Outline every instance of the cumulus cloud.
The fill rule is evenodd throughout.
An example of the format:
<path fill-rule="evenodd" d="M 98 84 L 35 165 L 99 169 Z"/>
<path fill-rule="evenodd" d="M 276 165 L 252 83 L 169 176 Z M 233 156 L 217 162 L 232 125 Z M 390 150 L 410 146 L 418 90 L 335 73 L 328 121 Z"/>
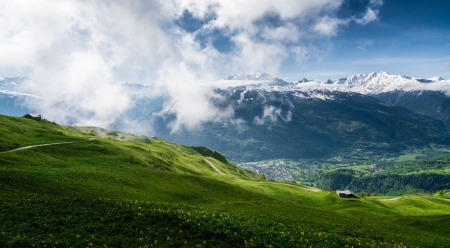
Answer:
<path fill-rule="evenodd" d="M 93 1 L 71 0 L 61 1 L 43 0 L 39 1 L 27 0 L 10 1 L 0 0 L 0 73 L 4 74 L 13 71 L 31 79 L 21 87 L 28 93 L 42 96 L 39 100 L 28 99 L 23 103 L 41 112 L 49 119 L 62 123 L 72 123 L 106 127 L 124 116 L 136 103 L 123 87 L 123 83 L 138 83 L 146 85 L 154 94 L 163 94 L 168 97 L 161 114 L 176 116 L 171 125 L 174 130 L 196 128 L 206 121 L 218 121 L 233 115 L 231 110 L 219 110 L 211 103 L 211 99 L 220 100 L 212 93 L 213 81 L 238 72 L 260 70 L 275 74 L 283 62 L 291 58 L 300 63 L 310 56 L 312 46 L 317 51 L 316 40 L 336 35 L 351 21 L 364 25 L 376 19 L 382 0 L 371 0 L 364 13 L 357 16 L 341 19 L 336 16 L 344 0 L 287 0 L 282 2 L 275 0 L 250 0 L 246 1 L 230 0 L 167 0 Z M 195 25 L 188 29 L 179 23 L 186 22 L 187 15 Z M 126 120 L 131 126 L 138 126 L 133 120 Z"/>

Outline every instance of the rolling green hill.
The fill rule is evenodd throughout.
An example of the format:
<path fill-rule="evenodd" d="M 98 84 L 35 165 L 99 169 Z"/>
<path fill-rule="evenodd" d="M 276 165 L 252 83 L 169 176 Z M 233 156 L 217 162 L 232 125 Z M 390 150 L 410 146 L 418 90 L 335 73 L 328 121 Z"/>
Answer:
<path fill-rule="evenodd" d="M 448 234 L 450 223 L 450 202 L 436 196 L 405 196 L 401 198 L 369 197 L 358 199 L 338 198 L 336 194 L 294 183 L 275 183 L 256 180 L 254 176 L 231 163 L 219 153 L 204 147 L 191 147 L 178 145 L 158 138 L 143 137 L 91 127 L 78 128 L 61 126 L 47 121 L 33 121 L 28 119 L 0 116 L 1 146 L 3 151 L 0 155 L 0 247 L 122 247 L 311 247 L 446 247 L 450 241 Z M 14 151 L 16 148 L 43 144 L 54 144 Z"/>

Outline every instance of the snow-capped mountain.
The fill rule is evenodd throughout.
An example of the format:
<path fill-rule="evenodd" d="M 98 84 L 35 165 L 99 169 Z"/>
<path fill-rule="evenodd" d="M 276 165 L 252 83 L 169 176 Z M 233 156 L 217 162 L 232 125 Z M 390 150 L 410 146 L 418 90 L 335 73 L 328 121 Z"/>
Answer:
<path fill-rule="evenodd" d="M 368 95 L 376 94 L 393 91 L 404 88 L 406 86 L 420 84 L 421 82 L 414 78 L 398 75 L 391 74 L 384 72 L 372 72 L 374 73 L 363 74 L 359 74 L 336 80 L 329 80 L 326 82 L 316 82 L 304 78 L 295 82 L 289 83 L 280 79 L 273 77 L 266 73 L 261 73 L 239 74 L 226 78 L 229 80 L 240 80 L 245 79 L 242 85 L 236 88 L 251 90 L 259 90 L 284 92 L 289 91 L 296 92 L 296 96 L 303 98 L 314 98 L 326 100 L 327 99 L 333 99 L 329 93 L 334 91 L 343 92 L 353 92 Z M 248 82 L 246 81 L 257 81 L 257 84 Z M 265 82 L 259 83 L 262 79 L 263 77 Z"/>
<path fill-rule="evenodd" d="M 359 74 L 351 76 L 346 78 L 340 79 L 333 81 L 332 85 L 335 85 L 337 90 L 351 91 L 356 92 L 363 94 L 377 94 L 379 93 L 393 91 L 403 87 L 409 85 L 419 84 L 420 82 L 413 78 L 400 75 L 390 74 L 389 73 L 380 71 L 381 72 L 374 72 L 366 74 Z"/>
<path fill-rule="evenodd" d="M 335 80 L 329 80 L 325 82 L 316 82 L 304 78 L 295 82 L 289 83 L 279 83 L 280 79 L 268 81 L 253 83 L 242 81 L 240 86 L 233 89 L 236 90 L 241 90 L 241 103 L 249 91 L 264 92 L 290 92 L 297 98 L 322 100 L 325 101 L 336 100 L 335 93 L 339 92 L 350 94 L 349 97 L 353 94 L 361 94 L 370 96 L 387 103 L 407 108 L 415 112 L 441 120 L 450 128 L 450 97 L 448 96 L 450 92 L 450 80 L 446 80 L 442 77 L 424 78 L 417 78 L 393 74 L 381 71 L 364 74 L 358 74 Z M 240 74 L 239 77 L 244 78 L 252 78 L 251 75 Z M 267 74 L 265 74 L 265 78 L 274 78 Z"/>
<path fill-rule="evenodd" d="M 435 82 L 444 81 L 445 79 L 441 77 L 434 77 L 430 78 L 424 79 L 421 78 L 415 79 L 422 83 L 430 83 Z"/>
<path fill-rule="evenodd" d="M 247 92 L 259 92 L 260 96 L 264 94 L 260 92 L 292 92 L 298 98 L 306 98 L 326 100 L 333 99 L 333 97 L 330 90 L 325 87 L 320 87 L 321 84 L 304 78 L 295 82 L 290 83 L 265 73 L 258 72 L 258 73 L 252 72 L 248 74 L 241 73 L 234 76 L 230 76 L 225 79 L 225 81 L 229 80 L 238 81 L 238 84 L 223 84 L 219 85 L 218 89 L 223 91 L 232 90 L 233 92 L 240 91 L 242 100 Z"/>
<path fill-rule="evenodd" d="M 429 79 L 416 78 L 400 75 L 392 74 L 385 72 L 381 71 L 379 72 L 373 72 L 366 74 L 358 74 L 344 78 L 333 81 L 330 80 L 325 83 L 327 84 L 336 86 L 335 90 L 357 92 L 363 94 L 368 94 L 372 95 L 377 94 L 399 90 L 403 90 L 407 91 L 417 89 L 417 87 L 410 87 L 412 86 L 416 86 L 423 83 L 430 83 L 437 82 L 445 80 L 440 77 L 429 78 Z"/>
<path fill-rule="evenodd" d="M 253 73 L 245 74 L 241 73 L 227 78 L 227 80 L 265 81 L 264 83 L 254 84 L 250 87 L 254 89 L 256 88 L 268 90 L 283 91 L 301 91 L 305 92 L 312 91 L 330 91 L 353 92 L 369 95 L 374 95 L 382 93 L 395 91 L 399 90 L 408 91 L 420 89 L 420 85 L 445 81 L 442 77 L 435 77 L 426 79 L 422 78 L 417 78 L 393 74 L 381 71 L 379 72 L 373 72 L 366 74 L 358 74 L 335 80 L 329 80 L 325 82 L 316 82 L 304 78 L 295 82 L 289 83 L 281 79 L 273 77 L 266 73 Z M 280 84 L 280 82 L 284 82 L 284 84 Z M 245 86 L 251 86 L 249 84 Z"/>
<path fill-rule="evenodd" d="M 249 73 L 241 73 L 237 74 L 234 76 L 230 76 L 225 79 L 228 80 L 243 80 L 262 81 L 275 81 L 278 79 L 274 77 L 273 77 L 266 73 L 262 72 L 253 72 L 253 71 Z"/>

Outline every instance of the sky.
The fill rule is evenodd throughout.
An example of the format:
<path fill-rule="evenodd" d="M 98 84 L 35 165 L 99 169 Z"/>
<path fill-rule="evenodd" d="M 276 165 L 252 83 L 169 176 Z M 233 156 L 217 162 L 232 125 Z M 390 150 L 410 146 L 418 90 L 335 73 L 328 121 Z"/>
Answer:
<path fill-rule="evenodd" d="M 67 0 L 63 1 L 47 0 L 0 0 L 0 77 L 28 76 L 28 80 L 21 86 L 22 90 L 42 98 L 24 100 L 23 104 L 45 114 L 50 119 L 63 124 L 71 123 L 107 127 L 120 118 L 130 126 L 141 125 L 135 119 L 127 119 L 125 113 L 136 105 L 135 97 L 124 89 L 123 83 L 138 83 L 146 86 L 147 95 L 156 97 L 164 95 L 167 100 L 161 113 L 175 113 L 174 130 L 184 126 L 192 129 L 205 121 L 222 119 L 232 114 L 215 111 L 209 100 L 211 96 L 208 83 L 242 72 L 263 71 L 288 81 L 295 81 L 304 77 L 322 81 L 375 71 L 386 71 L 391 73 L 424 78 L 438 76 L 450 78 L 450 8 L 450 1 L 444 0 L 419 1 L 379 0 L 248 0 L 244 1 L 232 0 L 108 0 Z"/>
<path fill-rule="evenodd" d="M 394 0 L 385 0 L 379 10 L 376 20 L 365 25 L 352 24 L 342 28 L 337 34 L 329 39 L 329 48 L 324 53 L 316 57 L 312 56 L 310 60 L 301 65 L 287 66 L 281 70 L 289 82 L 303 75 L 307 78 L 316 79 L 324 81 L 328 78 L 334 79 L 360 73 L 366 73 L 376 71 L 385 71 L 390 73 L 422 78 L 426 78 L 439 76 L 450 79 L 450 16 L 448 12 L 450 8 L 450 1 L 444 0 L 421 1 L 417 0 L 404 1 Z"/>

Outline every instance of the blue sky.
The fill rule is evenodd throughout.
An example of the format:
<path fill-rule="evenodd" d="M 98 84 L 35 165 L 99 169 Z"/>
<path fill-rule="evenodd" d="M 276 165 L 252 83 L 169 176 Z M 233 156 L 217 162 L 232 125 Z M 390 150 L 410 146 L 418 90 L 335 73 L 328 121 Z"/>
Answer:
<path fill-rule="evenodd" d="M 342 28 L 336 36 L 330 38 L 329 49 L 321 58 L 313 58 L 300 65 L 289 66 L 285 65 L 280 74 L 291 80 L 303 76 L 323 80 L 360 73 L 366 73 L 374 71 L 385 71 L 395 74 L 399 74 L 416 77 L 429 77 L 440 76 L 450 79 L 450 1 L 442 0 L 425 1 L 415 0 L 408 1 L 390 0 L 385 0 L 379 12 L 377 20 L 364 26 L 352 24 Z"/>

